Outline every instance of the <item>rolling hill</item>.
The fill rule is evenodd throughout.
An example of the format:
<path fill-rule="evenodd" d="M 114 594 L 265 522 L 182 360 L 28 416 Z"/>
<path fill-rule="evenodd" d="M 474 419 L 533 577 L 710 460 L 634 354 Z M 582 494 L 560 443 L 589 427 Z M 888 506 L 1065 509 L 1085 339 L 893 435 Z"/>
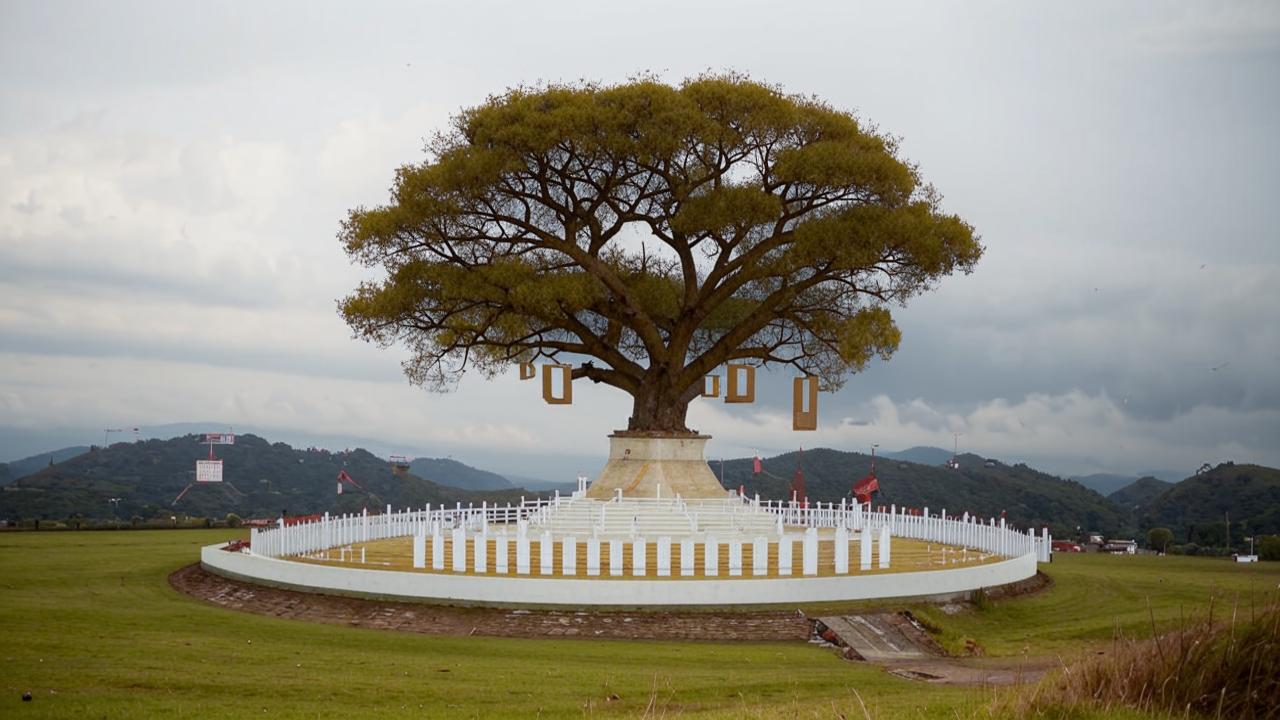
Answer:
<path fill-rule="evenodd" d="M 915 446 L 901 451 L 888 451 L 880 453 L 882 456 L 913 463 L 924 465 L 942 465 L 952 458 L 953 453 L 944 449 L 930 446 Z"/>
<path fill-rule="evenodd" d="M 87 518 L 148 518 L 180 512 L 195 516 L 220 517 L 231 511 L 242 516 L 272 516 L 280 513 L 347 512 L 390 504 L 400 507 L 459 502 L 514 502 L 531 492 L 514 489 L 492 492 L 476 492 L 446 486 L 412 475 L 394 477 L 387 462 L 364 450 L 336 453 L 318 449 L 300 450 L 248 434 L 237 436 L 235 445 L 219 446 L 216 453 L 224 460 L 224 482 L 193 485 L 180 501 L 174 501 L 193 481 L 195 460 L 204 458 L 207 451 L 195 435 L 130 443 L 119 443 L 77 456 L 10 483 L 0 491 L 0 519 L 40 518 L 61 519 L 77 514 Z M 336 495 L 336 477 L 343 468 L 366 490 Z"/>
<path fill-rule="evenodd" d="M 1237 543 L 1245 535 L 1280 534 L 1280 470 L 1258 465 L 1225 463 L 1203 473 L 1186 479 L 1170 488 L 1151 502 L 1141 517 L 1142 528 L 1165 527 L 1171 529 L 1178 541 L 1210 546 L 1224 546 L 1227 539 L 1226 518 L 1230 518 L 1232 535 Z"/>
<path fill-rule="evenodd" d="M 5 464 L 0 464 L 0 485 L 29 476 L 51 465 L 71 458 L 89 451 L 90 446 L 72 446 L 12 461 Z"/>
<path fill-rule="evenodd" d="M 1158 497 L 1175 485 L 1149 476 L 1141 478 L 1122 488 L 1111 493 L 1106 497 L 1121 508 L 1139 511 L 1149 505 Z"/>
<path fill-rule="evenodd" d="M 961 454 L 959 470 L 898 460 L 878 459 L 877 470 L 881 491 L 874 499 L 875 504 L 927 507 L 931 510 L 966 511 L 990 517 L 1006 512 L 1008 518 L 1023 527 L 1048 525 L 1055 535 L 1075 534 L 1076 528 L 1114 534 L 1135 530 L 1120 511 L 1104 497 L 1078 483 L 1047 475 L 1024 465 L 1007 466 L 999 463 L 987 468 L 984 457 Z M 870 455 L 819 448 L 799 454 L 794 452 L 763 460 L 763 473 L 757 476 L 752 473 L 752 460 L 747 458 L 724 461 L 724 482 L 727 487 L 744 486 L 749 494 L 758 492 L 762 497 L 781 499 L 789 496 L 789 485 L 798 463 L 802 464 L 809 498 L 826 502 L 838 502 L 849 493 L 853 481 L 870 471 Z M 717 462 L 711 467 L 719 474 Z"/>
<path fill-rule="evenodd" d="M 509 490 L 515 487 L 507 478 L 494 473 L 472 467 L 448 458 L 416 458 L 410 462 L 410 473 L 417 476 L 446 486 L 469 490 Z"/>
<path fill-rule="evenodd" d="M 1104 473 L 1096 473 L 1089 475 L 1073 478 L 1078 483 L 1104 496 L 1108 496 L 1136 482 L 1140 477 L 1134 476 Z"/>

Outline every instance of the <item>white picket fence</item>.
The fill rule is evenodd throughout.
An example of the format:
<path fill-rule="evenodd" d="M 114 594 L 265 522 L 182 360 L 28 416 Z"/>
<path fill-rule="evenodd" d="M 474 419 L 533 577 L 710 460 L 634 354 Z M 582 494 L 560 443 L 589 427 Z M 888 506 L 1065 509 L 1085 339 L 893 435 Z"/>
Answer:
<path fill-rule="evenodd" d="M 870 568 L 872 542 L 879 545 L 879 567 L 889 567 L 889 537 L 913 538 L 1008 557 L 1020 557 L 1033 552 L 1038 562 L 1049 562 L 1052 542 L 1048 530 L 1020 532 L 1000 518 L 983 521 L 966 513 L 960 516 L 890 508 L 875 511 L 868 505 L 779 502 L 733 496 L 722 501 L 685 501 L 680 498 L 583 502 L 578 492 L 571 497 L 526 501 L 518 505 L 443 508 L 395 511 L 389 505 L 383 514 L 324 515 L 316 520 L 251 530 L 250 553 L 266 557 L 295 556 L 387 538 L 414 537 L 414 567 L 427 567 L 426 540 L 434 537 L 433 550 L 441 545 L 439 539 L 449 534 L 455 543 L 489 541 L 491 524 L 501 526 L 504 539 L 512 528 L 527 567 L 529 542 L 563 542 L 563 557 L 575 559 L 579 544 L 585 545 L 590 575 L 593 556 L 599 573 L 600 543 L 624 543 L 620 537 L 605 538 L 609 509 L 639 516 L 655 511 L 687 520 L 690 531 L 703 533 L 700 538 L 672 538 L 668 531 L 648 541 L 658 543 L 659 574 L 671 573 L 673 545 L 681 573 L 689 569 L 694 541 L 706 546 L 707 574 L 718 574 L 717 542 L 729 545 L 730 574 L 740 574 L 742 543 L 765 543 L 764 552 L 753 552 L 754 558 L 766 557 L 768 544 L 776 544 L 780 568 L 784 557 L 789 575 L 793 545 L 798 545 L 802 573 L 816 573 L 817 541 L 816 528 L 836 528 L 836 571 L 847 572 L 849 533 L 856 533 L 861 546 L 861 568 Z M 576 533 L 591 536 L 583 542 L 556 525 L 557 519 L 584 509 L 591 517 L 573 520 Z M 629 541 L 642 547 L 646 540 L 636 532 L 634 520 Z M 500 543 L 500 563 L 506 573 L 506 543 Z M 767 518 L 774 531 L 762 533 L 760 519 Z M 642 558 L 631 571 L 645 572 Z M 622 574 L 620 568 L 609 568 L 611 574 Z M 739 567 L 733 567 L 736 547 Z M 539 553 L 550 562 L 550 552 Z M 610 558 L 622 557 L 611 549 Z"/>

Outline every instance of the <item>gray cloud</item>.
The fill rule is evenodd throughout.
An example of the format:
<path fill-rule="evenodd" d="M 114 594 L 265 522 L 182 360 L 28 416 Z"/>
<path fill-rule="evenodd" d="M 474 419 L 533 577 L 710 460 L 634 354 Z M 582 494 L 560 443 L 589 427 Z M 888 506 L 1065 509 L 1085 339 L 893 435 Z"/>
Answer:
<path fill-rule="evenodd" d="M 334 302 L 368 274 L 347 264 L 333 237 L 347 208 L 382 201 L 396 165 L 421 159 L 422 142 L 455 111 L 516 83 L 583 77 L 617 81 L 646 68 L 674 80 L 711 66 L 737 68 L 852 110 L 903 138 L 903 151 L 981 233 L 989 253 L 972 276 L 951 278 L 898 313 L 905 340 L 893 361 L 874 365 L 823 402 L 823 432 L 793 436 L 786 428 L 787 372 L 766 378 L 755 408 L 698 405 L 692 414 L 723 453 L 827 442 L 851 447 L 946 443 L 955 430 L 982 453 L 1035 460 L 1062 471 L 1197 464 L 1202 456 L 1272 461 L 1280 431 L 1280 253 L 1280 145 L 1274 133 L 1280 112 L 1280 9 L 1269 2 L 1090 3 L 1048 7 L 996 1 L 974 5 L 805 3 L 784 14 L 768 3 L 656 4 L 622 21 L 608 4 L 407 6 L 274 3 L 248 13 L 236 4 L 56 4 L 6 3 L 0 28 L 0 363 L 0 403 L 12 428 L 69 427 L 79 417 L 105 423 L 128 407 L 131 423 L 156 424 L 205 416 L 298 432 L 335 433 L 343 426 L 322 416 L 338 408 L 363 422 L 364 436 L 453 447 L 516 447 L 580 455 L 582 438 L 624 423 L 626 399 L 589 389 L 570 415 L 540 407 L 519 383 L 468 381 L 453 397 L 424 395 L 397 377 L 400 350 L 382 352 L 351 340 L 333 312 Z M 119 379 L 109 390 L 80 376 L 103 369 Z M 207 392 L 190 389 L 190 376 L 217 382 Z"/>

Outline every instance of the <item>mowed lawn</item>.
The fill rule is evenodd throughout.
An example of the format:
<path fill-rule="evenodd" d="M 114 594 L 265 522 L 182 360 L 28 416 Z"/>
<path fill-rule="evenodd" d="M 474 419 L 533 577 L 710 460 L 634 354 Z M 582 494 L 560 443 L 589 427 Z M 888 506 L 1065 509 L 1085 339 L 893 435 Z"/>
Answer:
<path fill-rule="evenodd" d="M 982 611 L 949 616 L 936 607 L 925 606 L 912 609 L 943 629 L 941 642 L 953 652 L 960 652 L 966 639 L 973 639 L 987 654 L 1001 656 L 1063 656 L 1103 647 L 1119 634 L 1128 637 L 1146 637 L 1173 629 L 1192 617 L 1211 613 L 1224 620 L 1230 612 L 1245 613 L 1280 599 L 1280 562 L 1239 564 L 1224 558 L 1138 555 L 1120 556 L 1090 553 L 1086 554 L 1054 554 L 1054 563 L 1040 566 L 1053 580 L 1052 589 L 1032 596 L 992 603 Z"/>
<path fill-rule="evenodd" d="M 842 661 L 830 650 L 805 644 L 492 639 L 434 637 L 279 620 L 225 610 L 182 596 L 167 585 L 167 573 L 198 558 L 198 547 L 238 535 L 225 531 L 3 533 L 0 542 L 0 717 L 203 717 L 610 717 L 864 717 L 860 697 L 870 717 L 967 717 L 987 706 L 991 690 L 928 685 L 891 676 L 876 668 Z M 1032 654 L 1068 653 L 1109 637 L 1115 623 L 1142 634 L 1148 596 L 1159 623 L 1204 607 L 1212 595 L 1262 594 L 1280 582 L 1280 566 L 1236 566 L 1218 559 L 1062 557 L 1049 568 L 1057 584 L 1045 595 L 998 603 L 986 610 L 951 616 L 935 613 L 950 644 L 972 636 L 992 653 L 1018 655 L 1030 644 Z M 33 702 L 20 701 L 25 690 L 34 694 Z"/>

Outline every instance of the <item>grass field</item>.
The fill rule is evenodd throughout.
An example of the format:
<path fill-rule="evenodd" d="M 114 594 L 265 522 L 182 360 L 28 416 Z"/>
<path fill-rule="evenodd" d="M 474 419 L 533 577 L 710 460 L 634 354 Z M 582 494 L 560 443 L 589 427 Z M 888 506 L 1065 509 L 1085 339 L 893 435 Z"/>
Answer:
<path fill-rule="evenodd" d="M 988 706 L 990 690 L 927 685 L 891 676 L 876 668 L 842 661 L 829 650 L 803 644 L 554 640 L 430 637 L 289 621 L 228 611 L 182 596 L 167 585 L 167 573 L 196 559 L 199 546 L 231 537 L 235 531 L 0 533 L 0 718 L 267 717 L 633 717 L 864 717 L 859 695 L 871 717 L 968 718 Z M 987 609 L 951 616 L 929 611 L 950 645 L 972 636 L 992 654 L 1066 654 L 1110 637 L 1115 625 L 1138 634 L 1150 633 L 1147 598 L 1159 625 L 1204 607 L 1212 597 L 1260 595 L 1280 583 L 1280 565 L 1237 566 L 1218 559 L 1062 556 L 1048 569 L 1057 584 L 1043 595 L 997 603 Z M 21 702 L 23 691 L 33 692 L 33 702 Z"/>

